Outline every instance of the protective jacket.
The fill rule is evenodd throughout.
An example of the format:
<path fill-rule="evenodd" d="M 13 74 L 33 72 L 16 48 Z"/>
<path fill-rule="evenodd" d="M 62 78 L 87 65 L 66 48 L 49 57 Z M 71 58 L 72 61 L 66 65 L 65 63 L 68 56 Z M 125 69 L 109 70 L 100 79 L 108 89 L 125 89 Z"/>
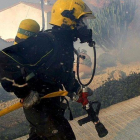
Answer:
<path fill-rule="evenodd" d="M 45 32 L 41 32 L 32 37 L 29 38 L 22 42 L 18 44 L 5 49 L 0 53 L 0 59 L 4 60 L 0 64 L 0 78 L 6 77 L 10 79 L 15 80 L 16 83 L 21 84 L 28 83 L 28 86 L 21 88 L 13 86 L 12 83 L 6 80 L 1 80 L 2 85 L 5 90 L 14 92 L 19 98 L 24 98 L 29 94 L 31 90 L 37 91 L 41 97 L 45 95 L 45 94 L 57 91 L 62 88 L 62 84 L 68 92 L 76 92 L 80 86 L 74 76 L 73 68 L 74 54 L 74 48 L 73 43 L 74 35 L 72 31 L 62 29 L 57 27 L 53 27 L 53 29 Z M 40 103 L 31 107 L 30 109 L 24 109 L 24 111 L 26 118 L 30 124 L 31 130 L 28 140 L 38 139 L 57 140 L 74 140 L 76 139 L 72 129 L 68 122 L 64 116 L 64 109 L 61 105 L 61 97 L 54 97 L 56 98 L 42 99 Z"/>
<path fill-rule="evenodd" d="M 12 83 L 3 79 L 1 83 L 5 90 L 14 92 L 17 96 L 17 97 L 22 98 L 26 97 L 28 93 L 31 89 L 38 91 L 41 95 L 45 94 L 45 85 L 51 84 L 51 88 L 53 84 L 55 88 L 56 87 L 61 88 L 62 86 L 63 85 L 67 91 L 72 92 L 76 92 L 79 87 L 80 87 L 78 82 L 77 81 L 74 76 L 75 75 L 73 71 L 74 52 L 74 48 L 73 43 L 74 39 L 74 35 L 73 31 L 68 30 L 64 30 L 61 28 L 55 26 L 53 29 L 45 32 L 41 32 L 32 37 L 31 37 L 20 43 L 16 45 L 7 48 L 0 52 L 0 58 L 4 60 L 4 61 L 0 63 L 1 68 L 0 70 L 1 74 L 0 76 L 1 78 L 6 77 L 15 80 L 18 84 L 22 84 L 26 82 L 30 84 L 24 88 L 19 88 L 12 86 Z"/>

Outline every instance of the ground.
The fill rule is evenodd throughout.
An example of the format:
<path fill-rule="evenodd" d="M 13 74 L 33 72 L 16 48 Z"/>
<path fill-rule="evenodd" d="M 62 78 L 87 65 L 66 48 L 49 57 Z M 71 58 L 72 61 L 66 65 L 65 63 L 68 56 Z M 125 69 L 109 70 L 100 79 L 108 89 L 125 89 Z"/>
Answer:
<path fill-rule="evenodd" d="M 22 109 L 20 109 L 18 110 L 13 112 L 8 114 L 9 115 L 4 116 L 0 118 L 0 132 L 1 134 L 0 139 L 1 139 L 5 140 L 9 138 L 7 137 L 11 137 L 15 138 L 23 135 L 28 133 L 28 124 L 25 120 Z M 131 63 L 126 65 L 118 64 L 117 67 L 112 67 L 102 70 L 98 71 L 98 74 L 96 74 L 93 81 L 89 87 L 90 87 L 94 90 L 95 90 L 100 87 L 107 81 L 112 78 L 113 79 L 117 80 L 120 78 L 125 78 L 131 74 L 135 72 L 136 73 L 140 73 L 140 62 L 134 62 L 136 63 Z M 19 99 L 13 99 L 12 100 L 0 103 L 0 110 L 1 110 L 19 101 Z M 86 82 L 90 79 L 83 79 L 84 82 Z M 13 98 L 15 98 L 15 96 L 11 94 L 10 97 L 13 96 Z M 2 95 L 4 96 L 2 97 L 6 96 L 7 93 L 6 93 Z"/>

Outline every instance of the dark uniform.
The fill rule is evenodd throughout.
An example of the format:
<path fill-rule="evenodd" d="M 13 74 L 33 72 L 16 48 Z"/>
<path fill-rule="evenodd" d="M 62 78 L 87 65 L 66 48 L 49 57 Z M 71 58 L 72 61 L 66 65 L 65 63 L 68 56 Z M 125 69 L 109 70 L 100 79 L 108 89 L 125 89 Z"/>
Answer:
<path fill-rule="evenodd" d="M 33 72 L 35 73 L 35 77 L 31 78 L 29 81 L 29 86 L 23 87 L 24 88 L 13 87 L 11 83 L 6 81 L 2 81 L 2 85 L 7 91 L 11 91 L 15 93 L 18 98 L 25 98 L 29 94 L 31 90 L 37 91 L 40 97 L 52 92 L 59 91 L 59 89 L 62 89 L 62 84 L 68 92 L 76 92 L 81 87 L 75 78 L 73 72 L 74 50 L 73 42 L 74 40 L 74 34 L 72 30 L 64 30 L 61 28 L 54 26 L 49 32 L 49 37 L 47 32 L 40 32 L 35 36 L 28 39 L 14 46 L 11 54 L 10 52 L 10 48 L 5 49 L 4 51 L 10 54 L 15 59 L 19 56 L 25 58 L 24 63 L 22 59 L 21 62 L 25 64 L 28 63 L 33 64 L 38 61 L 40 56 L 46 56 L 36 66 L 32 68 L 37 70 Z M 75 140 L 75 136 L 73 132 L 71 127 L 68 122 L 64 117 L 65 109 L 61 107 L 61 97 L 54 97 L 56 98 L 42 99 L 39 104 L 33 106 L 29 109 L 24 109 L 25 115 L 27 119 L 30 124 L 31 128 L 30 138 L 27 140 L 38 140 L 42 139 L 55 140 Z M 25 68 L 26 74 L 21 78 L 14 78 L 17 83 L 22 84 L 25 82 L 23 77 L 29 76 L 27 75 L 31 73 Z M 51 48 L 54 50 L 50 52 Z M 14 55 L 14 48 L 15 50 L 15 55 Z M 17 53 L 18 48 L 18 55 Z M 46 53 L 51 52 L 48 54 Z M 47 56 L 44 55 L 47 54 Z"/>
<path fill-rule="evenodd" d="M 21 88 L 16 87 L 9 83 L 5 80 L 2 81 L 2 86 L 8 91 L 12 91 L 20 98 L 25 98 L 23 103 L 24 107 L 29 96 L 33 95 L 33 96 L 37 95 L 35 99 L 38 99 L 38 92 L 40 97 L 52 92 L 57 91 L 63 87 L 70 93 L 80 93 L 80 86 L 75 77 L 75 73 L 73 72 L 74 52 L 74 48 L 73 43 L 75 39 L 79 38 L 82 43 L 90 43 L 92 40 L 92 30 L 88 28 L 85 21 L 88 16 L 95 18 L 95 17 L 89 7 L 81 0 L 57 0 L 52 8 L 50 24 L 54 26 L 52 30 L 38 33 L 38 34 L 31 37 L 27 36 L 27 32 L 31 33 L 32 25 L 31 29 L 24 26 L 31 20 L 27 20 L 27 23 L 20 25 L 15 42 L 19 44 L 17 44 L 8 48 L 4 49 L 4 52 L 0 52 L 0 59 L 5 61 L 0 62 L 0 78 L 6 77 L 14 80 L 16 83 L 21 84 L 28 83 L 28 86 Z M 61 106 L 61 97 L 55 97 L 57 98 L 44 99 L 37 105 L 32 106 L 32 108 L 28 109 L 24 109 L 25 114 L 27 119 L 30 123 L 31 127 L 31 132 L 29 140 L 45 139 L 52 140 L 74 140 L 75 138 L 74 134 L 68 122 L 64 117 L 64 110 Z M 38 25 L 33 22 L 35 24 L 35 28 L 33 28 L 33 33 Z M 22 38 L 20 34 L 26 35 L 26 38 Z M 17 41 L 23 41 L 20 43 Z M 21 39 L 26 39 L 25 41 Z M 38 137 L 42 136 L 42 138 Z"/>

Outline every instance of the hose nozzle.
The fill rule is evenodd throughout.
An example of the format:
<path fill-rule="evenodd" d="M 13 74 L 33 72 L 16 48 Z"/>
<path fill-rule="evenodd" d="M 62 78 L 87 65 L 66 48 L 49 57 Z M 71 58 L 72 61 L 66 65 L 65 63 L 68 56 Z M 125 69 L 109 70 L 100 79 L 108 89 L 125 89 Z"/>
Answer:
<path fill-rule="evenodd" d="M 108 133 L 108 131 L 107 130 L 101 122 L 100 122 L 96 124 L 95 123 L 95 127 L 99 137 L 101 138 L 106 136 Z"/>

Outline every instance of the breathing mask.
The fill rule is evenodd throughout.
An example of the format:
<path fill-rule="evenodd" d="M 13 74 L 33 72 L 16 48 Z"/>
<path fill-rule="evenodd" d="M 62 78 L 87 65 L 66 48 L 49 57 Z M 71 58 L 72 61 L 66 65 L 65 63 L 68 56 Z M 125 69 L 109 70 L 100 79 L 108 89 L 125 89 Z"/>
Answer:
<path fill-rule="evenodd" d="M 79 43 L 85 43 L 86 42 L 90 43 L 92 40 L 92 29 L 89 29 L 88 25 L 88 21 L 89 17 L 85 16 L 84 16 L 80 18 L 78 22 L 76 27 L 77 33 L 77 38 L 79 38 L 81 42 Z"/>

